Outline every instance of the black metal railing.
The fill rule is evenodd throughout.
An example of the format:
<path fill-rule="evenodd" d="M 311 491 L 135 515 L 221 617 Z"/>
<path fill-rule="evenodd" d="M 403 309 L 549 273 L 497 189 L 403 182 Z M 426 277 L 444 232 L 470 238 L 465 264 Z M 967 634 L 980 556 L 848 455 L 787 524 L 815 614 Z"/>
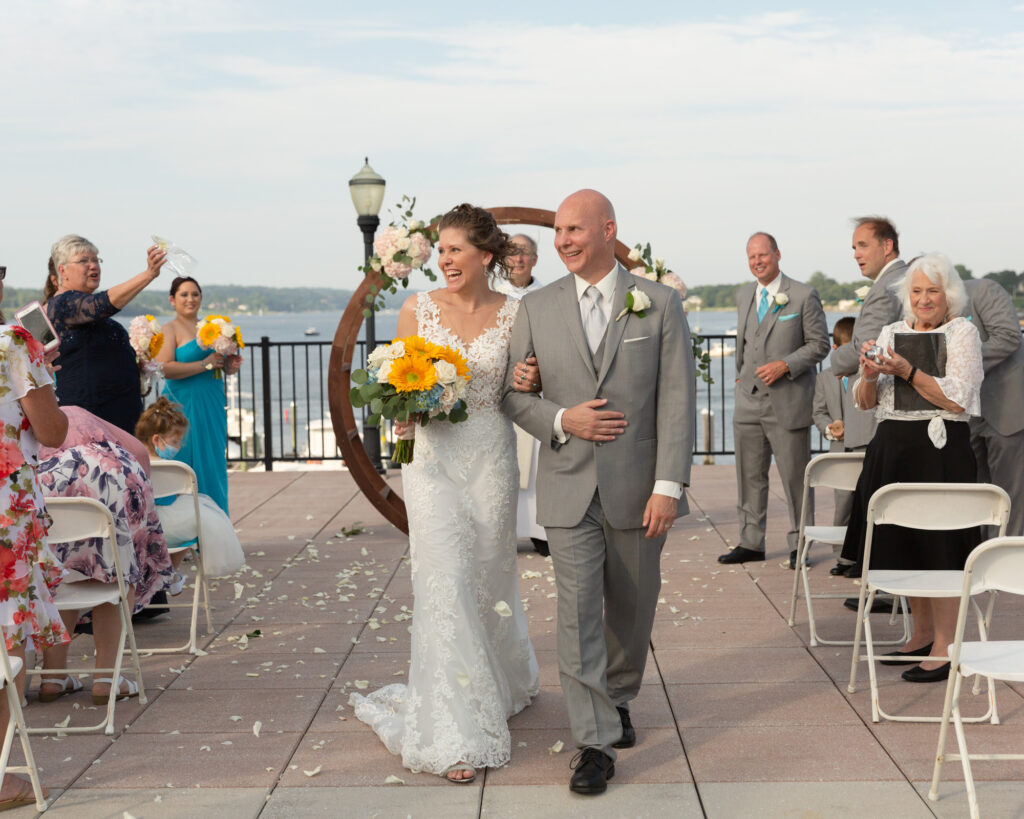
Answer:
<path fill-rule="evenodd" d="M 228 412 L 228 462 L 236 464 L 262 464 L 271 471 L 275 461 L 340 461 L 328 404 L 327 374 L 332 342 L 324 341 L 274 342 L 264 335 L 259 342 L 248 344 L 243 365 L 237 376 L 224 380 Z M 711 356 L 710 373 L 713 383 L 698 380 L 695 449 L 694 455 L 708 459 L 718 456 L 733 456 L 732 417 L 735 374 L 735 336 L 703 334 L 702 349 Z M 358 341 L 352 367 L 362 367 L 365 363 L 365 344 Z M 816 429 L 812 437 L 812 450 L 827 451 L 827 443 Z M 383 452 L 387 453 L 390 431 L 381 427 L 387 438 Z M 357 411 L 360 422 L 366 413 Z"/>

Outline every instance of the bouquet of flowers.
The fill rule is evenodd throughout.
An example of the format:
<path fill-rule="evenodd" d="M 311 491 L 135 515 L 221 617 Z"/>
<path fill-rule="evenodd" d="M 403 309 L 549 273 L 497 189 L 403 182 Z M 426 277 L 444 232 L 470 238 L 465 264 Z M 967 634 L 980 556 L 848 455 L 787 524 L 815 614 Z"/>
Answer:
<path fill-rule="evenodd" d="M 141 380 L 140 389 L 143 395 L 148 395 L 152 386 L 152 379 L 154 374 L 161 371 L 161 365 L 153 361 L 162 347 L 164 339 L 159 323 L 154 316 L 148 314 L 143 316 L 137 316 L 130 322 L 128 330 L 130 344 L 136 355 L 136 362 L 139 367 Z"/>
<path fill-rule="evenodd" d="M 367 274 L 380 273 L 380 285 L 371 287 L 366 299 L 366 306 L 363 311 L 364 317 L 369 317 L 371 312 L 384 306 L 384 292 L 396 293 L 399 280 L 405 288 L 408 284 L 408 277 L 414 269 L 419 269 L 433 282 L 437 276 L 426 266 L 438 237 L 438 231 L 421 220 L 412 218 L 416 199 L 404 195 L 398 206 L 400 210 L 398 217 L 380 232 L 374 242 L 375 252 L 359 270 Z M 434 224 L 440 217 L 435 217 Z"/>
<path fill-rule="evenodd" d="M 456 423 L 467 420 L 466 404 L 463 399 L 470 376 L 466 360 L 457 350 L 429 342 L 418 335 L 396 339 L 390 344 L 378 346 L 367 358 L 367 368 L 353 370 L 350 397 L 353 408 L 369 406 L 371 414 L 366 419 L 367 425 L 376 426 L 382 418 L 404 422 L 415 421 L 424 426 L 433 420 Z M 413 462 L 414 439 L 399 439 L 393 459 L 397 464 Z"/>
<path fill-rule="evenodd" d="M 237 355 L 244 346 L 241 330 L 229 317 L 221 315 L 209 315 L 199 325 L 197 333 L 197 342 L 202 349 L 212 349 L 223 356 Z M 215 372 L 215 378 L 222 378 L 222 371 L 218 368 Z"/>

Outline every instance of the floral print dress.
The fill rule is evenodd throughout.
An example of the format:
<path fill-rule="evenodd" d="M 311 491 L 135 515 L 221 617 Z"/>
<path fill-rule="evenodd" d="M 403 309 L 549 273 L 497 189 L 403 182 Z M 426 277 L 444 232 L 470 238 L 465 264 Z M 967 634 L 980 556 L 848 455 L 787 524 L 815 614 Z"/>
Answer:
<path fill-rule="evenodd" d="M 19 401 L 31 391 L 53 383 L 44 366 L 42 347 L 22 328 L 0 324 L 0 510 L 0 621 L 8 650 L 33 642 L 38 650 L 70 642 L 69 637 L 50 592 L 59 582 L 62 572 L 44 540 L 49 522 L 36 474 L 38 445 Z"/>

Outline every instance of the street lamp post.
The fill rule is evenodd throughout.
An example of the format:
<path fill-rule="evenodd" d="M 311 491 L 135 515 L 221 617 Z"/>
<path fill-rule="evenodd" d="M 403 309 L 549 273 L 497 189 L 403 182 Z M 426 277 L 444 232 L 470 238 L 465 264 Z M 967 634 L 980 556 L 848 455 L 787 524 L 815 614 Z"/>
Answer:
<path fill-rule="evenodd" d="M 373 240 L 380 221 L 378 216 L 383 200 L 385 189 L 385 180 L 371 168 L 366 157 L 364 167 L 349 180 L 350 194 L 358 215 L 357 223 L 363 234 L 364 242 L 364 262 L 368 261 L 373 253 Z M 363 444 L 368 456 L 378 472 L 383 474 L 385 470 L 381 457 L 379 427 L 364 425 Z M 375 311 L 371 309 L 365 323 L 365 342 L 367 355 L 376 346 L 375 331 Z"/>

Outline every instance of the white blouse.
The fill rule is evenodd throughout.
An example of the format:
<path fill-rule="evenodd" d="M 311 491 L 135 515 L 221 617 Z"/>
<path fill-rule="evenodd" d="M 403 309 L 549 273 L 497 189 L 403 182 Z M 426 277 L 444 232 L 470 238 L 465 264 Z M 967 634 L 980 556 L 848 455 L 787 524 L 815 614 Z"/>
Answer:
<path fill-rule="evenodd" d="M 966 422 L 970 416 L 980 416 L 980 390 L 983 379 L 982 352 L 981 340 L 976 327 L 964 317 L 957 317 L 933 330 L 916 332 L 907 321 L 901 320 L 885 326 L 879 334 L 876 344 L 887 350 L 892 347 L 895 333 L 920 332 L 944 333 L 946 340 L 946 376 L 934 378 L 945 397 L 965 409 L 961 414 L 942 409 L 899 411 L 894 409 L 895 379 L 893 375 L 879 373 L 875 414 L 877 420 L 916 420 L 933 419 L 929 425 L 929 437 L 937 448 L 942 448 L 947 440 L 942 420 Z M 854 386 L 854 397 L 859 396 L 860 378 Z"/>

